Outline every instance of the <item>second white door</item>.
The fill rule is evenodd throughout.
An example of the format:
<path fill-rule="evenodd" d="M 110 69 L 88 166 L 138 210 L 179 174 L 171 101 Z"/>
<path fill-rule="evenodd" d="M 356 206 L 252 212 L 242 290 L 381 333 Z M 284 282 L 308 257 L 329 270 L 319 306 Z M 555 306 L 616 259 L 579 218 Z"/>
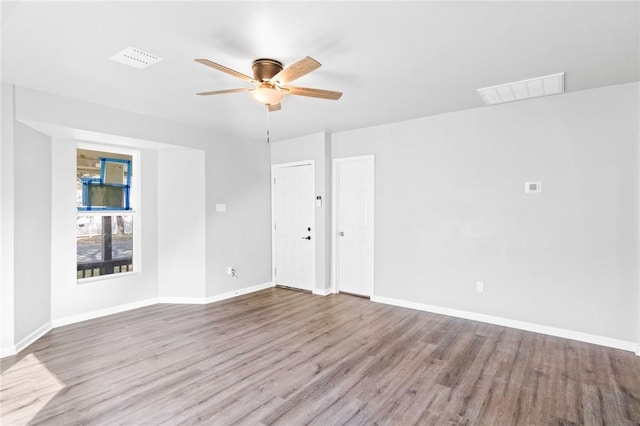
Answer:
<path fill-rule="evenodd" d="M 373 296 L 374 228 L 374 156 L 369 156 L 361 157 L 343 158 L 334 160 L 334 173 L 335 209 L 334 222 L 336 255 L 335 260 L 335 277 L 338 291 L 366 296 Z"/>
<path fill-rule="evenodd" d="M 275 284 L 307 290 L 313 290 L 314 284 L 315 241 L 314 232 L 314 171 L 313 164 L 297 164 L 293 165 L 276 165 L 272 168 L 273 173 L 274 255 L 274 280 Z"/>

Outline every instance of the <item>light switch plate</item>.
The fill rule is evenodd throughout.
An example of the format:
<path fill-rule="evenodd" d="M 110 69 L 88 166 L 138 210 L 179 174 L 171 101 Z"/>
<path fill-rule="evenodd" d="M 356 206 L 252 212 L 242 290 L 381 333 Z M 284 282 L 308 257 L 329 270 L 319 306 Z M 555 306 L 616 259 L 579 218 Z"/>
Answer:
<path fill-rule="evenodd" d="M 226 204 L 222 204 L 224 203 L 220 204 L 216 204 L 216 212 L 226 212 Z"/>

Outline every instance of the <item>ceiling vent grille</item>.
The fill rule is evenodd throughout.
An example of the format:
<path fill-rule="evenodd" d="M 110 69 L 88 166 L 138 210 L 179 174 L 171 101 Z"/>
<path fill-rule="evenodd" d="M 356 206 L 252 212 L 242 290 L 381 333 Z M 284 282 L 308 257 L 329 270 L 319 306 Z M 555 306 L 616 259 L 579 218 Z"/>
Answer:
<path fill-rule="evenodd" d="M 525 182 L 525 193 L 541 193 L 542 191 L 542 183 L 539 181 L 535 182 Z"/>
<path fill-rule="evenodd" d="M 564 80 L 565 72 L 514 82 L 477 89 L 479 94 L 488 105 L 515 101 L 537 97 L 559 94 L 564 92 Z"/>
<path fill-rule="evenodd" d="M 133 67 L 139 69 L 144 69 L 162 60 L 161 58 L 133 47 L 129 46 L 120 52 L 112 56 L 110 59 Z"/>

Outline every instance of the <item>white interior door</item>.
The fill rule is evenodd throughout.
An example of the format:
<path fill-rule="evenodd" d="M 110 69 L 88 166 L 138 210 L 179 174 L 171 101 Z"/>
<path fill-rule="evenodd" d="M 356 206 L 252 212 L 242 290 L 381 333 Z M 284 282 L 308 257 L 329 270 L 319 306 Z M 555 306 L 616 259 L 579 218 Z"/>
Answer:
<path fill-rule="evenodd" d="M 334 160 L 335 203 L 334 230 L 336 231 L 335 242 L 336 251 L 335 276 L 338 291 L 367 296 L 372 296 L 373 292 L 374 228 L 374 156 L 369 156 L 338 159 Z"/>
<path fill-rule="evenodd" d="M 274 281 L 275 285 L 282 285 L 307 290 L 312 290 L 314 286 L 315 243 L 314 224 L 314 207 L 315 203 L 314 190 L 314 167 L 311 163 L 295 165 L 279 165 L 273 166 L 273 204 L 274 230 L 273 234 L 274 244 Z"/>

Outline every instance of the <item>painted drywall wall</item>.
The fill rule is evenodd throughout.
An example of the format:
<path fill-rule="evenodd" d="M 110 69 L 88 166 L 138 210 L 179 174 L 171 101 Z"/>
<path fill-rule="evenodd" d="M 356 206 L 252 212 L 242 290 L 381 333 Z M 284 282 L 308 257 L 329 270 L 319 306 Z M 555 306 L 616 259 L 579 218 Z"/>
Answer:
<path fill-rule="evenodd" d="M 327 161 L 330 151 L 329 141 L 323 132 L 311 135 L 279 141 L 271 143 L 271 164 L 279 164 L 309 160 L 314 160 L 315 177 L 315 196 L 322 196 L 322 207 L 315 207 L 315 233 L 316 281 L 315 288 L 322 290 L 330 288 L 330 237 L 329 233 L 330 225 L 330 205 L 327 201 L 330 197 L 330 161 Z"/>
<path fill-rule="evenodd" d="M 158 253 L 159 235 L 163 230 L 158 225 L 158 195 L 161 189 L 158 183 L 158 157 L 159 151 L 150 149 L 139 149 L 139 167 L 142 171 L 140 182 L 140 197 L 141 207 L 138 211 L 138 219 L 140 223 L 140 239 L 141 249 L 139 253 L 140 261 L 139 270 L 143 275 L 145 294 L 139 296 L 142 298 L 151 293 L 151 287 L 155 288 L 154 297 L 158 295 L 159 265 Z"/>
<path fill-rule="evenodd" d="M 51 244 L 51 191 L 50 187 L 51 167 L 51 145 L 49 137 L 30 128 L 21 123 L 14 123 L 14 159 L 16 166 L 14 170 L 15 181 L 14 192 L 14 325 L 14 339 L 18 342 L 50 322 L 51 314 L 51 277 L 50 262 L 52 249 Z"/>
<path fill-rule="evenodd" d="M 92 104 L 24 88 L 17 88 L 18 116 L 23 119 L 120 137 L 130 138 L 204 150 L 207 167 L 205 175 L 206 201 L 206 272 L 207 296 L 213 296 L 269 282 L 271 278 L 271 267 L 269 159 L 269 147 L 261 136 L 255 140 L 232 139 L 208 130 L 194 128 L 171 122 L 100 105 Z M 234 266 L 238 272 L 238 278 L 232 278 L 226 275 L 227 266 Z M 215 207 L 219 202 L 227 205 L 227 213 L 216 212 Z"/>
<path fill-rule="evenodd" d="M 156 118 L 97 104 L 85 102 L 50 93 L 17 86 L 15 90 L 15 103 L 16 119 L 26 122 L 43 123 L 80 131 L 89 131 L 98 134 L 140 140 L 136 144 L 143 147 L 140 141 L 150 141 L 156 143 L 164 143 L 176 146 L 183 146 L 199 148 L 205 147 L 211 144 L 216 135 L 208 131 Z"/>
<path fill-rule="evenodd" d="M 159 188 L 157 200 L 158 233 L 158 288 L 160 297 L 185 298 L 204 298 L 206 293 L 205 272 L 206 256 L 205 231 L 205 151 L 189 149 L 189 150 L 158 151 L 158 178 L 157 183 Z"/>
<path fill-rule="evenodd" d="M 205 152 L 206 170 L 205 174 L 206 248 L 206 296 L 212 296 L 265 283 L 271 281 L 271 268 L 269 160 L 269 148 L 262 138 L 254 140 L 243 140 L 231 139 L 209 130 L 199 129 L 101 105 L 93 104 L 31 89 L 17 87 L 16 92 L 16 118 L 26 122 L 56 128 L 71 129 L 73 137 L 91 141 L 120 143 L 124 142 L 126 146 L 139 146 L 143 149 L 173 149 L 177 147 L 199 149 Z M 237 280 L 226 276 L 226 268 L 231 265 L 235 266 L 239 273 Z M 216 203 L 227 203 L 227 212 L 223 214 L 215 212 Z M 150 210 L 141 212 L 147 223 Z M 152 195 L 146 190 L 142 195 L 157 198 L 157 192 Z M 143 167 L 148 170 L 144 158 Z M 150 254 L 144 251 L 142 258 Z"/>
<path fill-rule="evenodd" d="M 269 146 L 264 140 L 250 141 L 238 141 L 226 140 L 206 150 L 206 225 L 207 245 L 206 256 L 207 296 L 213 296 L 253 286 L 271 282 L 271 234 L 270 227 L 271 219 Z M 237 270 L 237 278 L 230 277 L 226 272 L 229 265 Z M 216 212 L 216 204 L 226 204 L 226 212 Z"/>
<path fill-rule="evenodd" d="M 14 220 L 14 131 L 13 86 L 2 82 L 1 99 L 1 119 L 0 168 L 0 334 L 0 355 L 8 354 L 13 352 L 14 340 Z"/>
<path fill-rule="evenodd" d="M 331 277 L 331 273 L 332 267 L 331 263 L 332 255 L 332 247 L 331 243 L 332 239 L 331 235 L 332 231 L 332 168 L 331 134 L 325 133 L 325 139 L 324 143 L 325 149 L 325 175 L 324 180 L 325 190 L 323 199 L 325 235 L 325 245 L 324 249 L 325 263 L 325 288 L 328 292 L 333 285 Z"/>
<path fill-rule="evenodd" d="M 502 317 L 630 341 L 638 338 L 638 83 L 505 104 L 346 132 L 331 135 L 333 158 L 367 154 L 376 154 L 375 295 Z M 542 181 L 542 194 L 524 194 L 525 181 Z M 476 292 L 477 281 L 484 282 L 484 293 Z"/>

